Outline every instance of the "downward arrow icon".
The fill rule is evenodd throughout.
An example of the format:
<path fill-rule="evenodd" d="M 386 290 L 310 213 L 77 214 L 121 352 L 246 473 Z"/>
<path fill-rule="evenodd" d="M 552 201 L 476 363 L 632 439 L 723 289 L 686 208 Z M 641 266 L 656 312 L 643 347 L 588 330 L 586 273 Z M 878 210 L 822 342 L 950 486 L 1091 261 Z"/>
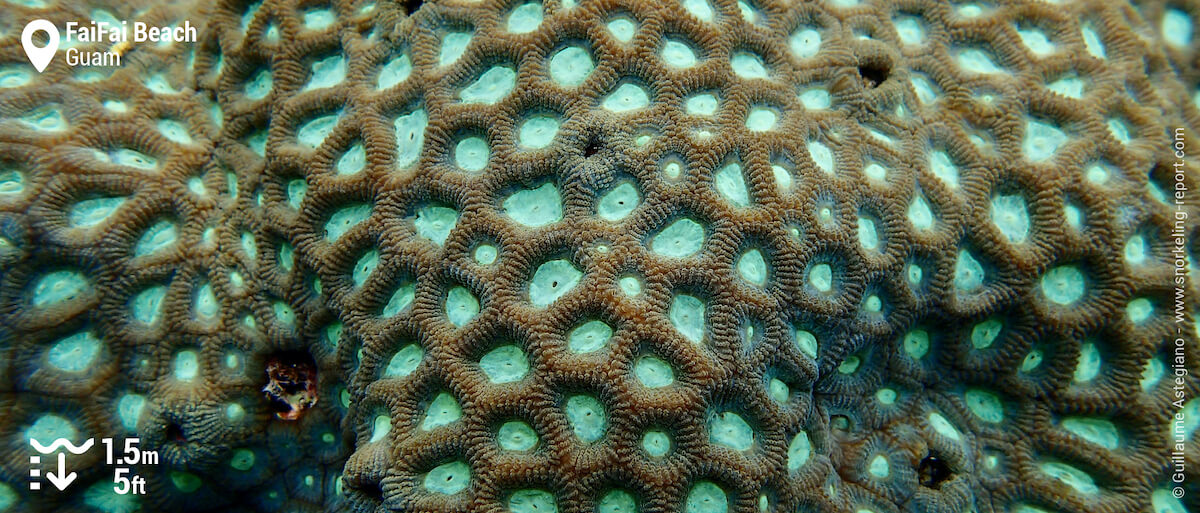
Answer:
<path fill-rule="evenodd" d="M 65 473 L 65 454 L 61 452 L 58 455 L 58 473 L 51 472 L 47 472 L 46 477 L 58 490 L 62 491 L 72 483 L 76 479 L 77 475 L 75 472 Z"/>

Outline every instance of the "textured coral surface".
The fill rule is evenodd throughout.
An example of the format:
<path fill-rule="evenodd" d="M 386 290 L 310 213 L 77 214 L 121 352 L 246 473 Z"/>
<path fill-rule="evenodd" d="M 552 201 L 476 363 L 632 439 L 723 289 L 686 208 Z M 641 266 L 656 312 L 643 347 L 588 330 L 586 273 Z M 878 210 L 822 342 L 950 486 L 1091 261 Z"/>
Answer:
<path fill-rule="evenodd" d="M 1200 405 L 1199 350 L 1193 313 L 1200 290 L 1174 262 L 1191 254 L 1200 202 L 1175 190 L 1200 186 L 1191 176 L 1176 179 L 1175 144 L 1191 145 L 1200 121 L 1200 3 L 1004 0 L 992 2 L 716 0 L 535 0 L 175 2 L 10 0 L 0 11 L 0 412 L 0 511 L 273 511 L 688 512 L 1200 512 L 1200 480 L 1192 478 L 1172 497 L 1176 437 L 1189 470 L 1200 468 Z M 35 17 L 54 21 L 125 20 L 198 27 L 198 43 L 133 44 L 114 68 L 69 67 L 60 55 L 39 75 L 21 53 L 20 29 Z M 145 496 L 119 495 L 99 450 L 70 460 L 80 478 L 65 492 L 29 490 L 29 439 L 134 437 L 162 461 L 132 469 L 148 481 Z M 75 43 L 79 50 L 107 50 L 110 43 Z"/>

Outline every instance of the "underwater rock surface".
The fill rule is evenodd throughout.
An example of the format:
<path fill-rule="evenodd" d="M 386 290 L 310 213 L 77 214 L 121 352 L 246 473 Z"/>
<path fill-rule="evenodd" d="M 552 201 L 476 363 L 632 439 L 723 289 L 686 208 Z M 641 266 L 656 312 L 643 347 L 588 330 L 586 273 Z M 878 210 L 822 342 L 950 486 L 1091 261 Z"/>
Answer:
<path fill-rule="evenodd" d="M 1196 284 L 1190 277 L 1199 206 L 1192 162 L 1176 168 L 1174 151 L 1200 129 L 1197 2 L 1009 1 L 994 2 L 713 0 L 237 1 L 175 3 L 13 0 L 0 9 L 0 412 L 0 512 L 271 511 L 688 512 L 1200 512 L 1200 481 L 1191 477 L 1173 498 L 1175 463 L 1200 469 Z M 40 75 L 21 53 L 20 28 L 36 17 L 55 22 L 106 19 L 199 27 L 199 43 L 132 44 L 117 68 L 69 67 L 60 56 Z M 145 496 L 113 494 L 112 471 L 97 451 L 70 461 L 79 478 L 65 493 L 29 490 L 29 439 L 128 437 L 160 453 L 160 463 L 135 468 L 148 482 Z M 80 50 L 105 51 L 109 43 L 77 43 Z"/>

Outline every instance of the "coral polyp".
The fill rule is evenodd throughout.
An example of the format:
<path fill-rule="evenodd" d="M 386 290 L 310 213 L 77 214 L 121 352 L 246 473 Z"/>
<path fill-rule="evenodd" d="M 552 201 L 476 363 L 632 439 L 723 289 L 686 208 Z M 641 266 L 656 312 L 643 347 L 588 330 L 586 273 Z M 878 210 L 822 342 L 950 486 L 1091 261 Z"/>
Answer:
<path fill-rule="evenodd" d="M 0 511 L 453 511 L 529 513 L 980 512 L 1200 511 L 1197 465 L 1197 286 L 1190 276 L 1200 204 L 1190 151 L 1200 120 L 1195 2 L 1004 1 L 550 0 L 107 2 L 10 1 L 0 18 L 0 307 Z M 119 67 L 72 66 L 60 54 L 40 73 L 23 56 L 20 30 L 33 19 L 197 28 L 199 41 L 122 44 Z M 101 449 L 68 457 L 75 481 L 60 491 L 55 456 L 36 456 L 28 441 L 134 439 L 155 457 L 129 464 L 146 493 L 123 493 Z M 78 52 L 113 52 L 108 42 L 63 41 Z"/>

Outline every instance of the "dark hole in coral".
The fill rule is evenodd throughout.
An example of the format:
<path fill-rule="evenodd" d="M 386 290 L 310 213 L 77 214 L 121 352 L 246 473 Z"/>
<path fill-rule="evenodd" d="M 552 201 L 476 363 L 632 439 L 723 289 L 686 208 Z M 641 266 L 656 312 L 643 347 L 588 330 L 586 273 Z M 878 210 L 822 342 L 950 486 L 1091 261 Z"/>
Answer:
<path fill-rule="evenodd" d="M 263 391 L 277 417 L 284 420 L 298 420 L 306 410 L 317 403 L 318 394 L 317 390 L 318 380 L 316 363 L 309 353 L 301 351 L 281 351 L 268 356 L 265 370 L 268 381 Z"/>
<path fill-rule="evenodd" d="M 382 484 L 369 484 L 362 488 L 358 489 L 363 495 L 375 502 L 383 502 L 383 495 Z"/>
<path fill-rule="evenodd" d="M 186 443 L 187 441 L 182 428 L 179 424 L 173 422 L 166 425 L 166 439 L 171 442 L 182 443 Z"/>
<path fill-rule="evenodd" d="M 924 487 L 936 489 L 940 488 L 941 484 L 948 480 L 952 474 L 946 462 L 933 453 L 929 453 L 920 463 L 918 467 L 918 472 L 920 483 Z"/>
<path fill-rule="evenodd" d="M 1168 162 L 1159 161 L 1155 162 L 1149 173 L 1148 179 L 1155 185 L 1164 190 L 1170 189 L 1170 187 L 1164 187 L 1164 184 L 1170 184 L 1174 182 L 1176 171 Z"/>
<path fill-rule="evenodd" d="M 401 0 L 402 6 L 406 14 L 411 16 L 413 14 L 422 6 L 423 2 L 422 0 Z"/>
<path fill-rule="evenodd" d="M 869 61 L 858 66 L 858 72 L 867 87 L 870 88 L 876 87 L 888 79 L 890 72 L 890 64 L 880 61 Z"/>
<path fill-rule="evenodd" d="M 585 147 L 584 152 L 584 156 L 588 158 L 593 156 L 600 151 L 602 147 L 600 141 L 596 138 L 592 138 Z"/>

